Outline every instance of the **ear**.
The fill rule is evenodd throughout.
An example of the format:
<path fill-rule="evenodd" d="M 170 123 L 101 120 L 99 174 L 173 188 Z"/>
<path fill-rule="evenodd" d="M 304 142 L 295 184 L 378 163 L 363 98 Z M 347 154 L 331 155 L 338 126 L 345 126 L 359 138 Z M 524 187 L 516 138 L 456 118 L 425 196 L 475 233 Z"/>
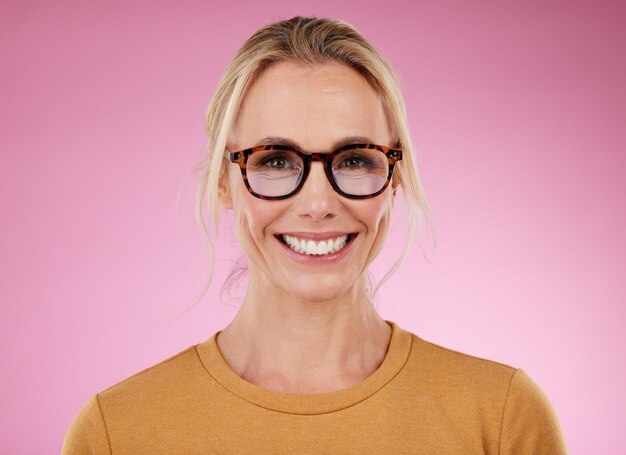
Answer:
<path fill-rule="evenodd" d="M 219 200 L 222 206 L 228 209 L 232 209 L 233 205 L 227 176 L 224 174 L 228 171 L 224 171 L 224 172 L 220 177 L 218 183 L 218 190 Z"/>

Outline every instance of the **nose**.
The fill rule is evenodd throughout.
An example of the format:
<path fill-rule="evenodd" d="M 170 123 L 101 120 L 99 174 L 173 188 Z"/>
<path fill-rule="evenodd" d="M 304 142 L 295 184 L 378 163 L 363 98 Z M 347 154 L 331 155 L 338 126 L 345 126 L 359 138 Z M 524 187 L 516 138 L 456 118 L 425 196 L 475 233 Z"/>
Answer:
<path fill-rule="evenodd" d="M 319 221 L 335 217 L 337 213 L 338 197 L 339 195 L 335 192 L 327 178 L 324 170 L 323 163 L 319 162 L 312 162 L 309 174 L 302 188 L 296 195 L 296 199 L 297 209 L 300 216 L 307 217 L 315 221 Z"/>

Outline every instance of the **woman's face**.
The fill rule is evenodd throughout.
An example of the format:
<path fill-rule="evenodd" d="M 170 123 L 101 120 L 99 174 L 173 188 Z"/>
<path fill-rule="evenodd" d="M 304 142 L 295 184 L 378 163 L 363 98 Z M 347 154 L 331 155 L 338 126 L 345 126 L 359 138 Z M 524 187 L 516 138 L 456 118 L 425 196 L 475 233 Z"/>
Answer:
<path fill-rule="evenodd" d="M 367 267 L 379 252 L 389 225 L 395 185 L 391 185 L 381 194 L 373 198 L 357 200 L 345 198 L 334 191 L 327 179 L 321 162 L 312 162 L 310 173 L 302 189 L 292 197 L 282 200 L 262 200 L 251 195 L 246 189 L 237 165 L 229 162 L 227 183 L 220 193 L 221 203 L 235 212 L 238 239 L 249 261 L 250 285 L 259 284 L 276 292 L 285 291 L 292 296 L 311 301 L 329 301 L 365 284 Z M 332 63 L 306 67 L 290 62 L 282 62 L 273 65 L 249 87 L 227 145 L 230 152 L 258 145 L 277 144 L 282 137 L 306 152 L 329 152 L 341 141 L 349 137 L 362 138 L 350 142 L 364 142 L 392 146 L 395 139 L 385 117 L 382 100 L 361 75 L 345 65 Z M 348 244 L 334 253 L 311 255 L 295 251 L 286 244 L 284 235 L 297 238 L 301 247 L 303 241 L 313 240 L 317 248 L 323 238 L 326 248 L 341 247 L 341 235 L 349 235 Z"/>

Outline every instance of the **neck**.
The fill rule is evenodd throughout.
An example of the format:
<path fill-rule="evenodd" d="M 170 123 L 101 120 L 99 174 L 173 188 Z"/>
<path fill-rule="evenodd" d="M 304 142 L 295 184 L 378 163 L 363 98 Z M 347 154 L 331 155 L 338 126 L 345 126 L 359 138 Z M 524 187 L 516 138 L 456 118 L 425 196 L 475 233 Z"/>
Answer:
<path fill-rule="evenodd" d="M 381 364 L 386 355 L 391 335 L 391 328 L 376 312 L 371 301 L 365 294 L 364 277 L 354 288 L 331 301 L 306 301 L 278 291 L 273 292 L 250 285 L 243 303 L 234 320 L 219 334 L 217 344 L 224 358 L 234 372 L 248 381 L 263 387 L 287 393 L 323 393 L 350 387 L 370 376 Z"/>

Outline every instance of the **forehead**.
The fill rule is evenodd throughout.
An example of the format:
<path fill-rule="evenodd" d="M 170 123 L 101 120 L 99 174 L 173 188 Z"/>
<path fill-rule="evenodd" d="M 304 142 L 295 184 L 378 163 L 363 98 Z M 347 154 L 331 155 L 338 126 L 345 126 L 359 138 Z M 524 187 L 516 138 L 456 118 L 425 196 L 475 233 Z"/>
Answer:
<path fill-rule="evenodd" d="M 287 138 L 297 143 L 304 149 L 325 149 L 347 136 L 361 136 L 369 138 L 372 142 L 384 145 L 391 140 L 391 134 L 385 114 L 381 97 L 357 71 L 337 62 L 303 66 L 293 62 L 280 62 L 271 66 L 248 88 L 241 106 L 229 141 L 242 148 L 254 145 L 267 135 Z"/>

